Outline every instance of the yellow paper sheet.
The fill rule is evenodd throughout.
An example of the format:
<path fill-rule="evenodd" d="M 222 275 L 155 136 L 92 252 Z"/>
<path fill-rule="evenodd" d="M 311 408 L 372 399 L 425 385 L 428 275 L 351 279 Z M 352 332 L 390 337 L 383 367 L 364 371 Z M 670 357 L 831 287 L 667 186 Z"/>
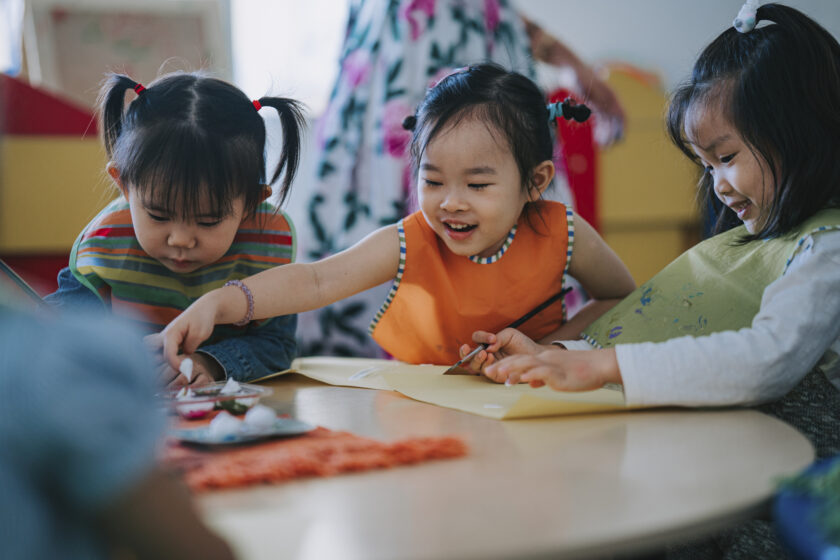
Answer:
<path fill-rule="evenodd" d="M 392 360 L 325 357 L 308 357 L 295 360 L 289 370 L 328 384 L 355 387 L 397 391 L 413 399 L 497 419 L 510 419 L 621 410 L 627 410 L 621 390 L 609 389 L 575 393 L 558 392 L 546 387 L 535 389 L 525 384 L 510 387 L 492 382 L 481 376 L 461 375 L 442 375 L 447 366 L 411 365 Z"/>

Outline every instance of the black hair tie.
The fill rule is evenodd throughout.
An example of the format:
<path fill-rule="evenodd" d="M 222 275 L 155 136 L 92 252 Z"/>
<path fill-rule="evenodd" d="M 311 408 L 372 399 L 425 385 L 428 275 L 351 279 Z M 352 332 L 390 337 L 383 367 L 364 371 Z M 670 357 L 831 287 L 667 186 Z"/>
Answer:
<path fill-rule="evenodd" d="M 566 98 L 564 101 L 548 105 L 549 115 L 549 122 L 553 123 L 555 119 L 561 117 L 567 120 L 573 120 L 577 122 L 584 122 L 591 116 L 591 109 L 584 104 L 577 104 L 570 98 Z"/>
<path fill-rule="evenodd" d="M 403 120 L 402 124 L 402 128 L 409 131 L 414 131 L 417 121 L 416 117 L 413 115 L 409 115 Z"/>

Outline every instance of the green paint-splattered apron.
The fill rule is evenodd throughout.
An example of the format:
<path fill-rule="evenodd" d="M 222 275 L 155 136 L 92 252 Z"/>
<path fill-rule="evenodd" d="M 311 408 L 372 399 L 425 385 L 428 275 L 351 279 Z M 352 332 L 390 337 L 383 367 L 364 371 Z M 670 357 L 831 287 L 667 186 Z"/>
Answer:
<path fill-rule="evenodd" d="M 754 241 L 739 245 L 736 241 L 747 233 L 745 227 L 741 226 L 702 242 L 684 253 L 649 281 L 645 283 L 587 328 L 581 337 L 597 347 L 607 348 L 620 344 L 643 342 L 659 342 L 686 335 L 697 336 L 748 327 L 759 310 L 764 289 L 784 274 L 791 260 L 809 235 L 832 229 L 840 229 L 840 208 L 820 211 L 793 233 L 781 238 Z"/>
<path fill-rule="evenodd" d="M 581 336 L 598 347 L 611 347 L 617 344 L 663 341 L 687 335 L 700 336 L 722 331 L 749 327 L 759 310 L 762 295 L 766 287 L 785 273 L 790 262 L 808 237 L 823 231 L 840 229 L 840 209 L 828 209 L 818 213 L 790 235 L 779 239 L 755 241 L 740 246 L 732 243 L 747 232 L 743 226 L 704 241 L 686 252 L 591 325 Z M 821 371 L 821 366 L 839 358 L 829 350 L 814 368 L 783 398 L 755 408 L 786 421 L 804 433 L 814 443 L 818 458 L 840 454 L 840 393 Z"/>

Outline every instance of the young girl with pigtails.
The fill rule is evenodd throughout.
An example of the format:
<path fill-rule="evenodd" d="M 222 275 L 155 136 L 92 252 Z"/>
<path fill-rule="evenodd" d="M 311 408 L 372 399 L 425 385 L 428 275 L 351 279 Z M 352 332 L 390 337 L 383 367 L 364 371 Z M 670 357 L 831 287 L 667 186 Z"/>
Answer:
<path fill-rule="evenodd" d="M 303 117 L 298 102 L 287 98 L 263 97 L 253 102 L 232 84 L 198 73 L 173 73 L 160 78 L 145 87 L 124 75 L 110 74 L 101 90 L 98 113 L 108 161 L 106 169 L 121 193 L 86 226 L 73 246 L 68 267 L 59 273 L 59 289 L 47 299 L 60 306 L 104 307 L 141 323 L 150 332 L 157 332 L 203 294 L 272 267 L 293 262 L 295 254 L 295 232 L 289 217 L 269 201 L 271 186 L 282 176 L 279 201 L 286 197 L 298 165 Z M 206 344 L 194 354 L 193 385 L 231 377 L 243 381 L 286 369 L 295 355 L 296 316 L 290 314 L 262 321 L 241 321 L 214 330 Z M 278 111 L 283 130 L 283 151 L 270 179 L 266 180 L 266 128 L 259 111 L 265 107 Z M 160 373 L 163 383 L 181 385 L 189 381 L 164 363 Z M 125 107 L 125 96 L 133 89 L 134 99 Z"/>
<path fill-rule="evenodd" d="M 391 356 L 408 363 L 452 364 L 458 360 L 458 350 L 477 328 L 507 325 L 563 289 L 567 274 L 578 279 L 593 300 L 565 325 L 563 302 L 557 301 L 522 326 L 533 337 L 576 335 L 589 323 L 636 287 L 627 269 L 592 228 L 562 204 L 540 200 L 553 178 L 551 124 L 556 117 L 586 119 L 587 108 L 566 103 L 547 107 L 538 86 L 525 77 L 492 64 L 480 64 L 455 71 L 430 89 L 415 115 L 405 121 L 413 131 L 412 148 L 420 210 L 395 224 L 379 229 L 349 249 L 318 262 L 277 267 L 244 280 L 242 284 L 208 292 L 169 324 L 162 334 L 164 354 L 176 369 L 185 355 L 191 355 L 213 331 L 215 325 L 265 318 L 318 308 L 388 281 L 393 281 L 391 291 L 371 325 L 372 336 Z"/>

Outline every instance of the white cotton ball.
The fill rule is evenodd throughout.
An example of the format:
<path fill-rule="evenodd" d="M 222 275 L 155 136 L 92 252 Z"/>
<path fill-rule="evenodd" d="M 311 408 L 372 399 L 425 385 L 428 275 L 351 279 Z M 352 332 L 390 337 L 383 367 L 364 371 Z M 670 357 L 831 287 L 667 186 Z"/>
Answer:
<path fill-rule="evenodd" d="M 266 431 L 270 429 L 274 426 L 276 419 L 276 414 L 274 410 L 267 406 L 263 405 L 256 405 L 247 412 L 244 419 L 245 424 L 249 427 L 257 431 Z"/>
<path fill-rule="evenodd" d="M 226 395 L 238 394 L 241 390 L 240 384 L 233 378 L 229 378 L 221 390 L 219 394 Z"/>
<path fill-rule="evenodd" d="M 222 411 L 211 421 L 208 427 L 208 433 L 210 438 L 215 441 L 223 441 L 231 439 L 239 433 L 241 428 L 241 422 L 226 411 Z"/>
<path fill-rule="evenodd" d="M 191 380 L 193 371 L 194 363 L 191 358 L 185 358 L 181 363 L 179 367 L 179 371 L 186 379 L 188 384 Z"/>

